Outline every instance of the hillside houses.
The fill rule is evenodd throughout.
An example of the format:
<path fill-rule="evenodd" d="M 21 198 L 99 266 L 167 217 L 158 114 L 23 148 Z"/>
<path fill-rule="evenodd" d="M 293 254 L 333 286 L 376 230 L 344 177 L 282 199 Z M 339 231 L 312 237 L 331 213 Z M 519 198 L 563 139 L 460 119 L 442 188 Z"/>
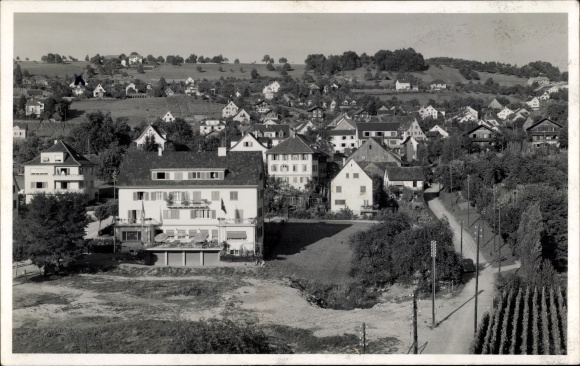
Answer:
<path fill-rule="evenodd" d="M 399 156 L 385 147 L 380 138 L 370 138 L 355 151 L 349 158 L 354 160 L 358 162 L 362 162 L 385 163 L 394 164 L 397 166 L 401 166 L 402 162 Z"/>
<path fill-rule="evenodd" d="M 498 113 L 497 114 L 498 118 L 502 119 L 503 120 L 507 120 L 510 115 L 514 113 L 514 111 L 513 111 L 507 107 L 505 107 Z"/>
<path fill-rule="evenodd" d="M 395 88 L 397 91 L 404 90 L 412 90 L 411 81 L 407 79 L 397 79 L 395 84 Z"/>
<path fill-rule="evenodd" d="M 531 110 L 539 110 L 540 108 L 540 101 L 538 97 L 535 97 L 525 103 L 533 109 Z"/>
<path fill-rule="evenodd" d="M 378 122 L 360 122 L 356 124 L 357 128 L 357 133 L 358 145 L 362 146 L 365 141 L 372 137 L 378 138 L 383 140 L 385 145 L 392 147 L 396 147 L 398 144 L 400 123 Z"/>
<path fill-rule="evenodd" d="M 32 100 L 27 101 L 25 105 L 25 115 L 27 116 L 31 116 L 37 118 L 38 118 L 44 113 L 45 107 L 44 103 L 38 100 L 36 100 L 32 99 Z"/>
<path fill-rule="evenodd" d="M 498 99 L 493 99 L 488 106 L 488 108 L 495 110 L 501 110 L 505 107 L 504 106 L 496 100 Z"/>
<path fill-rule="evenodd" d="M 543 101 L 549 100 L 550 99 L 550 95 L 547 91 L 545 92 L 540 96 L 537 98 Z"/>
<path fill-rule="evenodd" d="M 479 112 L 474 109 L 468 106 L 467 105 L 460 113 L 460 114 L 453 118 L 459 123 L 463 123 L 474 122 L 478 121 L 479 117 Z"/>
<path fill-rule="evenodd" d="M 365 213 L 374 213 L 378 212 L 378 206 L 373 201 L 373 181 L 370 174 L 363 170 L 359 164 L 354 159 L 350 159 L 332 181 L 330 194 L 331 198 L 331 211 L 336 212 L 347 208 L 352 210 L 353 214 L 358 215 Z"/>
<path fill-rule="evenodd" d="M 26 125 L 22 125 L 14 124 L 13 127 L 13 139 L 26 139 L 28 131 L 28 126 Z"/>
<path fill-rule="evenodd" d="M 152 124 L 148 125 L 138 138 L 134 140 L 134 141 L 139 149 L 143 148 L 147 138 L 148 139 L 152 140 L 157 146 L 163 150 L 166 148 L 167 138 L 167 133 L 162 128 Z"/>
<path fill-rule="evenodd" d="M 203 135 L 207 135 L 213 132 L 219 132 L 225 129 L 226 125 L 226 122 L 222 120 L 216 119 L 206 119 L 200 127 L 200 134 Z"/>
<path fill-rule="evenodd" d="M 307 110 L 307 111 L 312 122 L 322 122 L 324 118 L 325 113 L 325 109 L 321 107 L 317 106 L 315 106 L 308 109 Z"/>
<path fill-rule="evenodd" d="M 441 138 L 447 138 L 449 137 L 449 133 L 444 129 L 438 125 L 436 125 L 428 131 L 436 134 Z M 428 134 L 429 137 L 432 137 L 430 136 L 432 135 Z"/>
<path fill-rule="evenodd" d="M 543 119 L 534 123 L 533 122 L 524 127 L 527 134 L 531 137 L 532 141 L 532 146 L 537 147 L 541 146 L 545 144 L 550 145 L 559 145 L 559 135 L 562 128 L 560 124 L 553 121 L 547 118 L 543 118 Z"/>
<path fill-rule="evenodd" d="M 228 151 L 232 151 L 236 152 L 241 151 L 258 151 L 262 153 L 264 164 L 266 161 L 266 153 L 271 146 L 270 144 L 271 140 L 267 138 L 256 138 L 252 133 L 246 133 L 240 140 L 230 142 L 231 146 Z"/>
<path fill-rule="evenodd" d="M 239 107 L 232 101 L 230 101 L 222 110 L 222 117 L 225 118 L 236 116 L 239 110 Z"/>
<path fill-rule="evenodd" d="M 98 84 L 96 88 L 93 91 L 93 97 L 98 98 L 104 98 L 106 93 L 106 91 L 101 84 Z"/>
<path fill-rule="evenodd" d="M 290 126 L 286 124 L 284 125 L 274 125 L 254 124 L 244 133 L 250 133 L 258 139 L 263 138 L 261 137 L 268 138 L 271 142 L 271 146 L 277 146 L 281 142 L 285 140 L 290 137 Z"/>
<path fill-rule="evenodd" d="M 328 135 L 335 152 L 339 152 L 344 153 L 348 149 L 356 149 L 358 146 L 358 140 L 356 137 L 356 129 L 335 129 L 328 131 Z"/>
<path fill-rule="evenodd" d="M 168 111 L 162 118 L 163 121 L 167 123 L 176 121 L 175 120 L 175 117 L 172 115 L 170 111 Z"/>
<path fill-rule="evenodd" d="M 248 112 L 247 113 L 244 109 L 240 109 L 236 115 L 232 118 L 235 121 L 237 121 L 244 124 L 248 124 L 250 122 L 251 118 L 251 117 Z"/>
<path fill-rule="evenodd" d="M 542 85 L 549 84 L 550 82 L 549 78 L 548 78 L 544 76 L 541 76 L 537 77 L 530 77 L 527 82 L 527 85 L 531 86 L 532 84 L 536 82 L 540 85 Z"/>
<path fill-rule="evenodd" d="M 405 187 L 414 190 L 422 190 L 424 186 L 425 177 L 424 176 L 422 167 L 387 167 L 384 178 L 384 183 L 385 187 L 389 187 L 393 186 L 398 187 Z"/>
<path fill-rule="evenodd" d="M 437 80 L 433 80 L 429 85 L 430 85 L 430 90 L 445 90 L 447 89 L 447 85 L 444 81 L 440 79 L 435 79 Z"/>
<path fill-rule="evenodd" d="M 444 116 L 442 117 L 446 116 L 444 111 L 439 111 L 430 105 L 427 107 L 421 107 L 418 112 L 421 118 L 424 119 L 429 117 L 435 119 L 437 119 L 439 115 Z"/>
<path fill-rule="evenodd" d="M 470 139 L 472 143 L 476 144 L 482 147 L 487 146 L 492 144 L 492 139 L 494 131 L 493 132 L 492 128 L 485 125 L 480 125 L 470 130 L 466 134 Z"/>

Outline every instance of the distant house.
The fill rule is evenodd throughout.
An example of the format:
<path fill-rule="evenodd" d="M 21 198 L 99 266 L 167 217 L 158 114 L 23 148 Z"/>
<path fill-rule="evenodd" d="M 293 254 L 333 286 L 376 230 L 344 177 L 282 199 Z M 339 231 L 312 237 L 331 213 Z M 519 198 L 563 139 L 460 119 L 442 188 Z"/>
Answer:
<path fill-rule="evenodd" d="M 527 102 L 525 103 L 528 105 L 533 109 L 531 110 L 539 110 L 540 108 L 540 103 L 539 98 L 535 97 L 534 98 Z"/>
<path fill-rule="evenodd" d="M 557 93 L 559 91 L 559 87 L 557 86 L 553 86 L 546 91 L 550 94 Z"/>
<path fill-rule="evenodd" d="M 317 85 L 313 83 L 311 84 L 310 84 L 308 88 L 309 90 L 309 94 L 311 95 L 315 93 L 320 92 L 320 87 Z"/>
<path fill-rule="evenodd" d="M 163 121 L 167 123 L 176 121 L 175 120 L 175 117 L 172 115 L 170 111 L 168 111 L 162 118 Z"/>
<path fill-rule="evenodd" d="M 312 122 L 313 121 L 308 121 L 306 122 L 300 123 L 293 128 L 293 131 L 297 134 L 303 134 L 307 133 L 309 129 L 313 130 L 317 129 L 316 128 Z"/>
<path fill-rule="evenodd" d="M 154 141 L 162 150 L 166 147 L 165 145 L 167 141 L 167 134 L 162 128 L 155 125 L 150 124 L 141 134 L 138 138 L 134 140 L 138 148 L 142 148 L 145 143 L 146 138 L 148 137 Z"/>
<path fill-rule="evenodd" d="M 437 119 L 440 113 L 444 117 L 446 113 L 442 111 L 440 112 L 436 109 L 430 105 L 427 107 L 422 107 L 418 112 L 422 119 L 429 117 L 434 118 L 432 119 Z"/>
<path fill-rule="evenodd" d="M 39 118 L 44 112 L 44 103 L 40 101 L 35 100 L 31 100 L 26 103 L 25 108 L 25 112 L 26 116 L 33 116 L 37 118 Z"/>
<path fill-rule="evenodd" d="M 514 112 L 515 115 L 514 120 L 517 119 L 526 119 L 530 114 L 530 112 L 524 108 L 520 108 Z"/>
<path fill-rule="evenodd" d="M 527 85 L 531 86 L 534 82 L 536 82 L 540 85 L 549 84 L 550 82 L 549 78 L 548 78 L 544 76 L 539 76 L 541 77 L 530 77 L 527 82 Z"/>
<path fill-rule="evenodd" d="M 441 138 L 445 138 L 449 137 L 449 133 L 441 127 L 438 125 L 436 125 L 430 129 L 429 132 L 433 132 L 438 134 Z"/>
<path fill-rule="evenodd" d="M 194 85 L 195 84 L 195 80 L 191 77 L 189 77 L 185 80 L 185 84 L 186 86 L 190 85 Z"/>
<path fill-rule="evenodd" d="M 497 99 L 493 99 L 493 100 L 488 106 L 488 108 L 496 110 L 501 110 L 505 107 L 502 104 L 497 101 Z"/>
<path fill-rule="evenodd" d="M 106 92 L 104 88 L 103 88 L 101 84 L 97 84 L 99 85 L 94 89 L 93 93 L 93 97 L 97 98 L 101 98 L 105 97 Z"/>
<path fill-rule="evenodd" d="M 240 140 L 231 142 L 231 148 L 227 151 L 258 151 L 262 152 L 263 160 L 266 163 L 266 152 L 269 148 L 268 143 L 265 144 L 259 141 L 254 135 L 250 133 L 251 134 L 245 134 Z"/>
<path fill-rule="evenodd" d="M 128 59 L 129 65 L 140 64 L 143 62 L 143 57 L 138 54 L 132 54 L 126 59 Z"/>
<path fill-rule="evenodd" d="M 386 187 L 393 186 L 401 187 L 405 187 L 409 188 L 413 190 L 422 190 L 424 186 L 425 177 L 424 176 L 422 167 L 387 167 L 384 178 L 384 184 Z"/>
<path fill-rule="evenodd" d="M 377 111 L 377 115 L 388 114 L 390 113 L 390 109 L 384 105 L 380 107 Z"/>
<path fill-rule="evenodd" d="M 403 139 L 410 136 L 419 141 L 425 140 L 426 136 L 422 129 L 415 118 L 411 119 L 410 118 L 401 124 L 401 128 L 403 131 Z"/>
<path fill-rule="evenodd" d="M 312 121 L 317 122 L 322 122 L 324 118 L 324 112 L 325 112 L 324 108 L 317 106 L 315 106 L 308 109 L 307 110 L 308 114 Z"/>
<path fill-rule="evenodd" d="M 332 121 L 330 122 L 328 126 L 338 130 L 343 129 L 356 129 L 356 123 L 346 114 L 343 113 L 338 116 Z"/>
<path fill-rule="evenodd" d="M 77 75 L 79 76 L 76 76 L 69 86 L 72 88 L 76 88 L 78 86 L 86 86 L 86 84 L 83 78 L 82 79 L 82 75 Z"/>
<path fill-rule="evenodd" d="M 255 104 L 254 105 L 254 109 L 259 113 L 265 113 L 271 110 L 271 108 L 269 104 L 267 102 L 263 101 L 259 101 Z"/>
<path fill-rule="evenodd" d="M 443 80 L 439 79 L 435 79 L 437 80 L 433 80 L 430 84 L 430 89 L 433 90 L 446 90 L 446 84 Z"/>
<path fill-rule="evenodd" d="M 244 109 L 240 109 L 236 115 L 233 118 L 234 121 L 238 121 L 238 122 L 246 124 L 250 122 L 251 118 L 251 117 Z"/>
<path fill-rule="evenodd" d="M 347 149 L 356 149 L 358 146 L 358 141 L 356 138 L 356 129 L 336 129 L 328 131 L 328 135 L 330 139 L 330 142 L 333 146 L 335 152 L 339 152 L 343 153 Z"/>
<path fill-rule="evenodd" d="M 128 94 L 133 93 L 137 94 L 138 92 L 138 91 L 135 84 L 134 83 L 129 83 L 125 89 L 125 93 Z"/>
<path fill-rule="evenodd" d="M 400 80 L 396 80 L 396 90 L 410 90 L 412 89 L 410 81 L 406 79 L 402 79 Z"/>
<path fill-rule="evenodd" d="M 270 119 L 266 119 L 263 123 L 263 125 L 278 125 L 278 123 Z"/>
<path fill-rule="evenodd" d="M 360 122 L 356 124 L 357 130 L 358 145 L 362 146 L 365 141 L 373 137 L 381 139 L 388 147 L 394 147 L 398 145 L 400 123 L 378 122 Z"/>
<path fill-rule="evenodd" d="M 222 120 L 216 119 L 207 119 L 200 127 L 200 134 L 203 135 L 207 135 L 213 132 L 218 132 L 224 130 L 226 126 L 226 122 Z"/>
<path fill-rule="evenodd" d="M 524 127 L 526 132 L 532 139 L 532 146 L 537 147 L 546 144 L 559 146 L 559 137 L 560 131 L 563 127 L 561 125 L 547 118 L 544 118 L 541 120 Z"/>
<path fill-rule="evenodd" d="M 482 146 L 487 146 L 492 144 L 492 139 L 494 131 L 488 126 L 484 125 L 480 125 L 467 132 L 467 136 L 468 136 L 472 143 Z"/>
<path fill-rule="evenodd" d="M 509 116 L 515 112 L 506 107 L 503 108 L 497 115 L 500 119 L 504 120 L 508 119 Z"/>
<path fill-rule="evenodd" d="M 477 121 L 479 116 L 479 112 L 469 106 L 466 107 L 465 107 L 459 120 L 460 123 L 473 121 Z"/>
<path fill-rule="evenodd" d="M 167 97 L 171 97 L 171 96 L 175 95 L 175 93 L 170 87 L 166 87 L 165 92 L 165 93 Z"/>
<path fill-rule="evenodd" d="M 238 113 L 239 109 L 239 107 L 232 101 L 230 101 L 222 110 L 222 117 L 225 118 L 229 117 L 234 116 Z"/>
<path fill-rule="evenodd" d="M 338 212 L 344 209 L 350 209 L 354 214 L 359 215 L 363 213 L 374 213 L 378 212 L 378 205 L 373 210 L 373 181 L 370 175 L 365 171 L 361 167 L 355 160 L 350 159 L 331 182 L 331 212 Z"/>
<path fill-rule="evenodd" d="M 379 138 L 370 138 L 365 141 L 349 158 L 353 159 L 358 162 L 364 162 L 387 163 L 394 164 L 401 167 L 402 162 L 398 155 L 391 151 L 387 149 Z"/>
<path fill-rule="evenodd" d="M 271 110 L 269 111 L 268 111 L 262 116 L 262 120 L 272 119 L 273 120 L 277 120 L 279 119 L 279 115 L 275 111 Z"/>
<path fill-rule="evenodd" d="M 269 86 L 265 86 L 262 92 L 265 100 L 271 100 L 273 99 L 275 94 L 271 87 Z"/>
<path fill-rule="evenodd" d="M 80 97 L 84 95 L 86 90 L 87 89 L 83 86 L 80 86 L 80 85 L 72 89 L 72 94 L 76 97 Z"/>
<path fill-rule="evenodd" d="M 281 86 L 277 81 L 273 81 L 273 82 L 269 84 L 269 86 L 274 93 L 278 93 L 279 89 Z"/>
<path fill-rule="evenodd" d="M 406 162 L 412 162 L 413 160 L 417 160 L 417 153 L 419 142 L 412 136 L 406 136 L 400 143 L 401 148 L 400 149 L 400 154 Z"/>
<path fill-rule="evenodd" d="M 267 138 L 271 140 L 271 145 L 275 146 L 290 137 L 290 126 L 286 124 L 282 125 L 275 125 L 253 124 L 245 133 L 250 133 L 259 140 L 262 138 Z"/>
<path fill-rule="evenodd" d="M 27 135 L 27 131 L 28 129 L 27 125 L 21 126 L 17 124 L 14 124 L 13 127 L 13 138 L 16 139 L 26 139 Z"/>
<path fill-rule="evenodd" d="M 545 100 L 549 100 L 550 99 L 550 95 L 547 91 L 539 97 L 539 99 L 545 101 Z"/>

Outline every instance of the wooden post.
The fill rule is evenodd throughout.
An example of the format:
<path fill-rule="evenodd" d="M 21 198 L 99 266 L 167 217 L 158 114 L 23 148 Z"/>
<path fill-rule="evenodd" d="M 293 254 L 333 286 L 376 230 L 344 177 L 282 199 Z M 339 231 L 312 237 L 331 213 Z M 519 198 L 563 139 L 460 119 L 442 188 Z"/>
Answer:
<path fill-rule="evenodd" d="M 431 241 L 431 245 L 432 267 L 432 323 L 433 329 L 435 326 L 435 293 L 436 289 L 435 285 L 436 273 L 435 275 L 436 267 L 436 241 Z"/>
<path fill-rule="evenodd" d="M 460 242 L 460 254 L 463 255 L 463 249 L 462 251 L 463 245 L 463 240 L 462 242 L 463 232 L 463 220 L 461 221 L 461 225 Z"/>
<path fill-rule="evenodd" d="M 418 344 L 417 323 L 417 306 L 416 293 L 414 290 L 413 295 L 413 342 L 414 342 L 413 346 L 414 350 L 414 354 L 418 354 Z"/>
<path fill-rule="evenodd" d="M 477 317 L 478 297 L 478 287 L 479 265 L 479 252 L 480 242 L 479 238 L 480 236 L 479 229 L 477 229 L 477 243 L 476 264 L 476 272 L 475 293 L 475 298 L 474 319 L 474 334 L 477 334 Z"/>

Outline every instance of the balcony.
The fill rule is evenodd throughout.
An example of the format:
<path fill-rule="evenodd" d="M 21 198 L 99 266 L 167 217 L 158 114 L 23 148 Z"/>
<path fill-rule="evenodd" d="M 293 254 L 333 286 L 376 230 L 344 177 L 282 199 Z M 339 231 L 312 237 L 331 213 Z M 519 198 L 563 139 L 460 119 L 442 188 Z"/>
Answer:
<path fill-rule="evenodd" d="M 140 218 L 135 218 L 123 219 L 116 217 L 114 220 L 115 225 L 118 226 L 155 226 L 160 224 L 158 221 L 152 218 L 146 218 L 143 220 Z"/>
<path fill-rule="evenodd" d="M 255 218 L 248 218 L 246 219 L 219 219 L 220 223 L 220 225 L 229 226 L 234 226 L 241 225 L 239 226 L 246 225 L 256 225 L 257 223 L 257 219 Z"/>
<path fill-rule="evenodd" d="M 206 199 L 202 199 L 200 200 L 166 200 L 168 209 L 169 208 L 177 209 L 180 208 L 193 208 L 208 209 L 211 202 L 212 201 L 210 201 Z"/>
<path fill-rule="evenodd" d="M 361 213 L 365 212 L 369 212 L 373 213 L 374 212 L 378 212 L 379 210 L 379 205 L 377 204 L 373 205 L 362 205 L 361 208 Z"/>
<path fill-rule="evenodd" d="M 88 189 L 74 189 L 70 188 L 66 189 L 61 189 L 57 188 L 52 192 L 57 193 L 87 193 Z M 49 191 L 45 189 L 46 193 L 49 193 Z"/>
<path fill-rule="evenodd" d="M 72 174 L 53 174 L 54 180 L 57 181 L 82 181 L 86 180 L 84 175 Z"/>

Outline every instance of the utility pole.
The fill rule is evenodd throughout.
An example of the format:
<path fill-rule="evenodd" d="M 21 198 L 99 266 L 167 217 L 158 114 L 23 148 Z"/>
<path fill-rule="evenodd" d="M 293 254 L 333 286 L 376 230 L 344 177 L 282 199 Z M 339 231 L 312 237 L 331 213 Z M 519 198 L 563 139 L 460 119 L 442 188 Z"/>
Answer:
<path fill-rule="evenodd" d="M 452 169 L 451 162 L 449 166 L 450 176 L 450 194 L 452 191 L 453 186 L 452 183 Z"/>
<path fill-rule="evenodd" d="M 113 231 L 114 249 L 114 253 L 116 253 L 116 239 L 115 220 L 115 215 L 116 214 L 112 213 L 113 219 Z M 116 186 L 117 174 L 115 169 L 112 174 L 112 177 L 114 185 L 114 203 L 116 203 Z"/>
<path fill-rule="evenodd" d="M 502 261 L 501 250 L 502 244 L 501 240 L 500 240 L 499 245 L 499 261 L 498 259 L 499 265 L 499 274 L 501 277 L 501 265 Z M 501 203 L 500 201 L 498 205 L 499 215 L 498 214 L 499 227 L 500 239 L 501 239 Z"/>
<path fill-rule="evenodd" d="M 460 241 L 460 252 L 462 256 L 463 254 L 463 249 L 462 251 L 463 243 L 462 239 L 463 235 L 463 220 L 461 220 L 461 224 Z"/>
<path fill-rule="evenodd" d="M 468 223 L 467 225 L 469 229 L 470 223 L 470 218 L 469 220 L 470 214 L 470 175 L 467 175 L 468 191 L 468 205 L 467 209 L 468 219 Z"/>
<path fill-rule="evenodd" d="M 496 252 L 496 207 L 496 188 L 494 184 L 493 191 L 493 225 L 492 225 L 494 237 L 493 240 L 494 248 L 494 252 Z"/>
<path fill-rule="evenodd" d="M 479 266 L 479 257 L 480 239 L 479 230 L 476 225 L 477 244 L 476 263 L 476 272 L 475 293 L 475 299 L 474 320 L 474 334 L 477 334 L 477 318 L 478 296 L 478 288 Z"/>
<path fill-rule="evenodd" d="M 436 273 L 435 275 L 436 267 L 436 241 L 431 241 L 431 245 L 432 267 L 432 323 L 433 329 L 435 326 L 435 292 L 436 288 L 435 285 Z"/>
<path fill-rule="evenodd" d="M 366 352 L 366 323 L 363 322 L 362 324 L 361 335 L 361 340 L 360 338 L 361 344 L 363 351 L 362 353 L 365 354 Z"/>
<path fill-rule="evenodd" d="M 418 344 L 417 323 L 417 306 L 416 293 L 414 290 L 413 295 L 413 342 L 414 342 L 413 346 L 414 350 L 414 354 L 418 354 Z"/>

